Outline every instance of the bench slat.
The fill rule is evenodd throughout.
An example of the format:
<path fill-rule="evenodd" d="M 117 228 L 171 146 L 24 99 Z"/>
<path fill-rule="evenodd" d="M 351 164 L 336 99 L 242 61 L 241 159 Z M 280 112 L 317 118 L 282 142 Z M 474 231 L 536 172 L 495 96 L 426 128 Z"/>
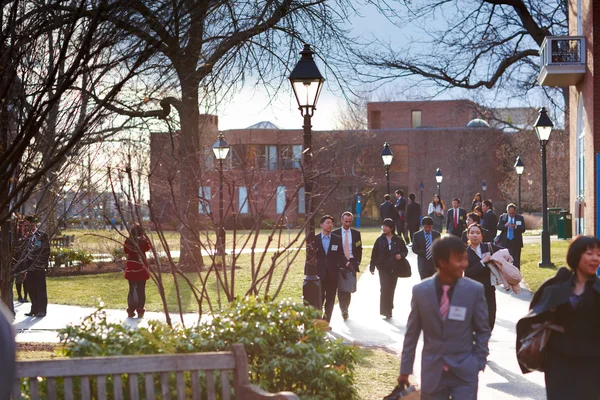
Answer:
<path fill-rule="evenodd" d="M 65 400 L 73 400 L 73 391 L 72 378 L 69 376 L 65 376 L 64 379 L 64 386 Z"/>
<path fill-rule="evenodd" d="M 90 400 L 91 397 L 90 392 L 90 386 L 89 377 L 87 376 L 83 376 L 80 378 L 81 394 L 81 399 L 84 400 Z"/>
<path fill-rule="evenodd" d="M 207 390 L 208 400 L 216 400 L 215 384 L 213 370 L 210 370 L 206 371 L 206 376 Z"/>
<path fill-rule="evenodd" d="M 105 400 L 107 399 L 106 386 L 106 377 L 104 376 L 98 376 L 96 382 L 97 394 L 98 400 Z"/>
<path fill-rule="evenodd" d="M 215 352 L 211 353 L 203 353 L 131 356 L 71 358 L 63 360 L 19 361 L 17 365 L 16 378 L 23 378 L 43 376 L 48 377 L 104 375 L 126 373 L 140 373 L 174 371 L 204 370 L 213 369 L 235 369 L 235 357 L 229 352 Z"/>
<path fill-rule="evenodd" d="M 182 371 L 178 371 L 176 374 L 177 397 L 178 400 L 185 400 L 185 388 L 184 375 Z"/>
<path fill-rule="evenodd" d="M 145 376 L 145 391 L 146 399 L 149 400 L 155 400 L 155 396 L 154 383 L 153 374 L 151 373 L 146 373 Z"/>
<path fill-rule="evenodd" d="M 229 380 L 228 371 L 226 370 L 221 370 L 220 372 L 222 391 L 222 399 L 225 400 L 230 400 L 230 391 Z"/>
<path fill-rule="evenodd" d="M 139 399 L 138 382 L 138 378 L 137 374 L 130 374 L 128 375 L 130 398 L 133 399 Z"/>
<path fill-rule="evenodd" d="M 164 400 L 169 400 L 170 398 L 168 372 L 161 372 L 161 391 L 163 399 Z"/>
<path fill-rule="evenodd" d="M 33 377 L 34 378 L 30 378 L 29 381 L 31 397 L 35 399 L 39 398 L 39 390 L 38 385 L 37 378 Z"/>
<path fill-rule="evenodd" d="M 113 392 L 114 400 L 123 400 L 122 385 L 122 383 L 120 374 L 115 374 L 117 375 L 113 375 Z"/>
<path fill-rule="evenodd" d="M 21 382 L 19 379 L 15 379 L 13 383 L 12 398 L 14 400 L 21 400 Z"/>
<path fill-rule="evenodd" d="M 201 398 L 201 391 L 199 383 L 199 372 L 197 371 L 190 371 L 191 376 L 192 390 L 192 395 L 193 400 L 200 400 Z"/>
<path fill-rule="evenodd" d="M 56 387 L 56 379 L 54 378 L 48 378 L 47 381 L 47 388 L 48 400 L 56 400 L 57 396 L 56 397 L 57 392 Z"/>

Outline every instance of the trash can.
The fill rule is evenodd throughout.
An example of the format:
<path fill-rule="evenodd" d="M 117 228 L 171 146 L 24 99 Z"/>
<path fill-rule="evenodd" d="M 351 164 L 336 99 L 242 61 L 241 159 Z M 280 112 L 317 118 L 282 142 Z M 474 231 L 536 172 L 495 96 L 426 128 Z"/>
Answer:
<path fill-rule="evenodd" d="M 555 208 L 547 208 L 549 235 L 554 235 L 558 234 L 557 229 L 559 214 L 561 210 L 563 209 L 554 207 Z"/>
<path fill-rule="evenodd" d="M 559 239 L 572 239 L 572 215 L 566 210 L 561 210 L 559 214 L 557 228 L 557 234 Z"/>

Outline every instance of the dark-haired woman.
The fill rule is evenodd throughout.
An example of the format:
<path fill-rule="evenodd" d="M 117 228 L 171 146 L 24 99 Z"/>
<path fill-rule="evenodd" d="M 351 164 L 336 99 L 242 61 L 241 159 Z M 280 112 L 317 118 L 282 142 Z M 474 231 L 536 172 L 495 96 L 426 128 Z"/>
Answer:
<path fill-rule="evenodd" d="M 392 265 L 408 255 L 408 250 L 403 239 L 394 233 L 394 221 L 388 217 L 382 221 L 382 235 L 378 237 L 373 247 L 370 263 L 370 271 L 372 275 L 377 267 L 380 281 L 380 314 L 384 316 L 388 319 L 392 317 L 393 301 L 398 277 L 392 271 Z"/>
<path fill-rule="evenodd" d="M 134 317 L 136 311 L 139 318 L 143 318 L 145 311 L 145 302 L 146 298 L 145 291 L 146 282 L 150 276 L 147 262 L 144 253 L 151 249 L 150 243 L 144 232 L 143 228 L 139 225 L 134 225 L 130 231 L 130 237 L 125 240 L 124 247 L 124 251 L 127 257 L 125 273 L 125 278 L 129 283 L 129 290 L 127 299 L 128 303 L 127 313 L 129 318 Z"/>
<path fill-rule="evenodd" d="M 474 210 L 476 206 L 477 206 L 481 207 L 482 205 L 483 200 L 481 195 L 480 193 L 476 193 L 472 201 L 471 210 Z"/>
<path fill-rule="evenodd" d="M 520 340 L 531 331 L 532 324 L 549 321 L 564 328 L 564 332 L 551 331 L 546 350 L 544 370 L 548 400 L 570 399 L 585 400 L 600 400 L 600 347 L 597 340 L 600 335 L 600 280 L 596 274 L 600 261 L 600 240 L 591 236 L 577 236 L 570 245 L 567 254 L 567 262 L 569 269 L 565 267 L 559 269 L 556 276 L 546 281 L 535 294 L 530 305 L 530 314 L 517 323 L 517 351 L 520 346 Z M 521 365 L 523 373 L 530 372 L 525 366 Z"/>
<path fill-rule="evenodd" d="M 477 281 L 481 283 L 484 287 L 485 295 L 488 308 L 488 312 L 490 331 L 494 328 L 496 316 L 496 304 L 495 287 L 491 285 L 490 269 L 486 263 L 490 262 L 491 254 L 502 249 L 492 244 L 483 242 L 483 230 L 479 224 L 473 223 L 467 229 L 467 236 L 469 240 L 467 249 L 469 265 L 465 271 L 465 276 Z"/>
<path fill-rule="evenodd" d="M 432 218 L 434 222 L 433 226 L 433 230 L 442 233 L 445 206 L 443 202 L 436 193 L 433 197 L 432 201 L 429 205 L 427 214 Z"/>

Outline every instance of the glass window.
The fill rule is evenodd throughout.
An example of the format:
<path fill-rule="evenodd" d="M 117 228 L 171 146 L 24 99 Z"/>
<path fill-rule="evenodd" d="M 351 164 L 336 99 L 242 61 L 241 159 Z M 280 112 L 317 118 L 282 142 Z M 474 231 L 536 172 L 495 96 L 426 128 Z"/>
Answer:
<path fill-rule="evenodd" d="M 302 152 L 303 146 L 301 145 L 293 145 L 292 148 L 292 160 L 293 160 L 292 164 L 292 168 L 299 169 L 301 168 Z"/>
<path fill-rule="evenodd" d="M 284 186 L 279 186 L 277 187 L 276 198 L 276 210 L 277 214 L 279 214 L 283 213 L 285 209 L 286 197 L 286 187 Z"/>
<path fill-rule="evenodd" d="M 202 214 L 210 214 L 211 210 L 210 204 L 211 196 L 211 187 L 209 186 L 203 186 L 199 188 L 199 213 Z"/>
<path fill-rule="evenodd" d="M 298 195 L 298 213 L 301 214 L 306 214 L 305 192 L 305 188 L 301 187 L 299 190 Z"/>
<path fill-rule="evenodd" d="M 422 126 L 422 121 L 421 116 L 422 118 L 422 112 L 420 111 L 412 111 L 412 128 L 418 128 Z"/>
<path fill-rule="evenodd" d="M 270 146 L 266 146 L 266 168 L 269 170 L 277 170 L 278 162 L 277 146 L 275 145 L 268 145 Z"/>
<path fill-rule="evenodd" d="M 239 213 L 243 214 L 247 214 L 248 212 L 248 191 L 247 187 L 239 187 L 238 190 L 238 203 L 239 207 L 238 209 Z"/>

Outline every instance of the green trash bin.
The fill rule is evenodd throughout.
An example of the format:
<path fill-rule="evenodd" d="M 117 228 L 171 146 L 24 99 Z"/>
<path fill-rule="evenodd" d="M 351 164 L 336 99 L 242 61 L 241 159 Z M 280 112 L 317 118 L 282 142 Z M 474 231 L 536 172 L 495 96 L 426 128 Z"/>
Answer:
<path fill-rule="evenodd" d="M 558 219 L 557 230 L 557 234 L 559 239 L 572 239 L 572 215 L 566 210 L 561 210 Z"/>
<path fill-rule="evenodd" d="M 563 209 L 554 207 L 552 208 L 547 208 L 548 222 L 548 226 L 550 235 L 555 235 L 559 232 L 557 231 L 558 225 L 559 212 Z"/>

